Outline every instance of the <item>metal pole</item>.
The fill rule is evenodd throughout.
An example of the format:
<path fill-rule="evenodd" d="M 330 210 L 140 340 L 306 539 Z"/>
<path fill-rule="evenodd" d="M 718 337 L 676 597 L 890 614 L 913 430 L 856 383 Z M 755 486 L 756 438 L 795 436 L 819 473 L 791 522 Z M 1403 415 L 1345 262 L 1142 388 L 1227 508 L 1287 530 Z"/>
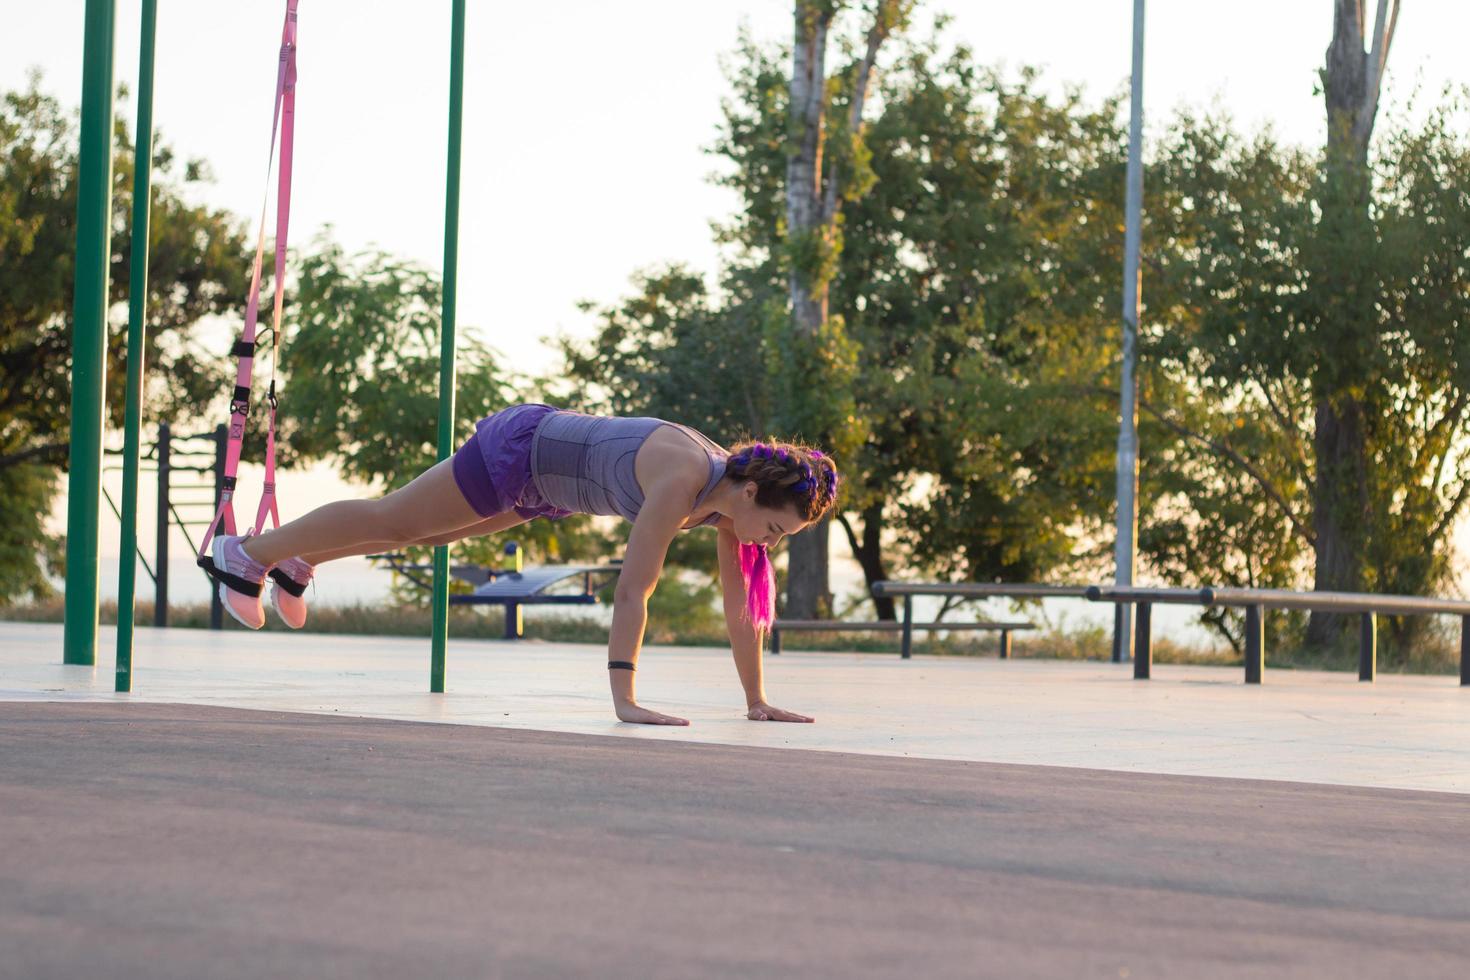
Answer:
<path fill-rule="evenodd" d="M 1151 644 L 1151 602 L 1139 602 L 1137 609 L 1135 646 L 1134 655 L 1134 679 L 1150 679 L 1152 659 Z"/>
<path fill-rule="evenodd" d="M 1132 585 L 1135 559 L 1138 464 L 1138 444 L 1135 413 L 1136 389 L 1136 345 L 1139 303 L 1141 212 L 1143 184 L 1141 153 L 1143 104 L 1144 0 L 1134 0 L 1129 153 L 1126 178 L 1125 260 L 1123 280 L 1123 340 L 1120 406 L 1121 420 L 1117 450 L 1116 581 L 1119 586 Z M 1125 602 L 1116 604 L 1113 661 L 1124 662 L 1131 658 L 1129 618 L 1132 610 Z"/>
<path fill-rule="evenodd" d="M 1461 633 L 1460 668 L 1460 682 L 1462 687 L 1470 687 L 1470 616 L 1462 616 Z"/>
<path fill-rule="evenodd" d="M 1245 684 L 1260 684 L 1262 680 L 1264 661 L 1264 611 L 1261 605 L 1251 605 L 1246 607 L 1245 628 Z"/>
<path fill-rule="evenodd" d="M 1376 615 L 1371 612 L 1361 613 L 1360 620 L 1360 670 L 1359 677 L 1360 681 L 1374 682 L 1376 674 L 1376 650 L 1377 646 Z"/>
<path fill-rule="evenodd" d="M 113 105 L 114 0 L 86 0 L 79 159 L 71 383 L 64 643 L 63 663 L 94 666 L 96 658 L 99 580 L 98 549 L 105 377 L 105 355 L 109 288 Z"/>
<path fill-rule="evenodd" d="M 167 627 L 168 614 L 169 526 L 171 466 L 171 431 L 167 422 L 159 424 L 158 445 L 158 480 L 156 526 L 155 572 L 155 600 L 154 627 Z"/>
<path fill-rule="evenodd" d="M 910 659 L 912 655 L 913 611 L 913 596 L 906 594 L 903 598 L 903 615 L 901 645 L 901 659 Z"/>
<path fill-rule="evenodd" d="M 453 426 L 455 405 L 455 332 L 462 112 L 465 0 L 452 0 L 451 52 L 444 250 L 444 259 L 438 433 L 438 460 L 448 459 L 453 450 Z M 447 638 L 449 549 L 446 545 L 434 548 L 434 582 L 432 608 L 433 625 L 430 690 L 434 693 L 444 692 L 445 652 Z"/>
<path fill-rule="evenodd" d="M 228 425 L 221 423 L 214 429 L 215 457 L 214 476 L 215 480 L 213 509 L 218 510 L 223 498 L 229 434 Z M 210 630 L 223 630 L 223 609 L 218 587 L 211 581 L 210 592 Z"/>
<path fill-rule="evenodd" d="M 143 0 L 141 17 L 138 109 L 134 162 L 133 205 L 129 262 L 131 266 L 128 329 L 123 491 L 121 529 L 115 692 L 131 691 L 137 537 L 137 491 L 141 413 L 141 394 L 144 370 L 151 186 L 152 106 L 156 0 Z"/>

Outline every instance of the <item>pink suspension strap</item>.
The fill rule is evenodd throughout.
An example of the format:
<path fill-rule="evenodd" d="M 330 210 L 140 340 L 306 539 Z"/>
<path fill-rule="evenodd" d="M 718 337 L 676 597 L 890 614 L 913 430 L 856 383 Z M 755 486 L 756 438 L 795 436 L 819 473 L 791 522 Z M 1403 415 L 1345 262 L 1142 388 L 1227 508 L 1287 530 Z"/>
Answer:
<path fill-rule="evenodd" d="M 218 577 L 208 550 L 217 530 L 232 535 L 237 532 L 232 504 L 249 409 L 265 242 L 265 224 L 269 195 L 269 176 L 279 133 L 280 153 L 277 194 L 272 335 L 272 375 L 267 395 L 269 409 L 265 461 L 264 488 L 251 533 L 264 531 L 267 515 L 277 527 L 280 523 L 275 491 L 275 430 L 278 405 L 274 377 L 281 333 L 293 155 L 297 40 L 297 0 L 287 0 L 274 101 L 271 141 L 268 157 L 266 198 L 262 205 L 255 256 L 242 336 L 231 351 L 239 360 L 235 386 L 230 405 L 230 422 L 220 505 L 201 542 L 198 563 L 214 577 Z"/>

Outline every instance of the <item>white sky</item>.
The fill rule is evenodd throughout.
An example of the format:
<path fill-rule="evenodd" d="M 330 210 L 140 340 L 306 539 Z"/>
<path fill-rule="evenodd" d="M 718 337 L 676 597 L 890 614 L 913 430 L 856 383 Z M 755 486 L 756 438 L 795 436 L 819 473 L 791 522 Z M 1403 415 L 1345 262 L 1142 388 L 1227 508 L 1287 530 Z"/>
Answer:
<path fill-rule="evenodd" d="M 717 264 L 708 223 L 731 212 L 736 200 L 705 180 L 718 163 L 701 151 L 713 141 L 726 85 L 718 61 L 734 48 L 742 22 L 760 39 L 785 39 L 791 32 L 791 0 L 487 3 L 469 2 L 467 26 L 459 318 L 528 373 L 552 366 L 541 338 L 565 330 L 582 335 L 590 326 L 577 301 L 615 302 L 635 270 L 676 259 L 708 274 Z M 438 269 L 441 265 L 450 4 L 346 0 L 301 0 L 294 244 L 302 244 L 326 224 L 349 249 L 373 243 Z M 1242 0 L 1226 5 L 1154 0 L 1148 10 L 1145 107 L 1155 120 L 1179 106 L 1221 106 L 1247 128 L 1270 124 L 1288 141 L 1321 142 L 1324 110 L 1313 88 L 1331 31 L 1331 0 Z M 160 1 L 156 74 L 155 129 L 184 156 L 208 159 L 217 179 L 204 198 L 252 220 L 260 207 L 282 0 Z M 1129 69 L 1132 4 L 1126 0 L 1031 0 L 1027 3 L 931 0 L 922 9 L 952 14 L 948 37 L 971 44 L 981 62 L 1041 66 L 1053 84 L 1078 83 L 1097 99 L 1125 85 Z M 0 34 L 0 87 L 20 87 L 32 66 L 44 71 L 44 87 L 72 106 L 80 100 L 83 0 L 2 0 L 7 30 Z M 1407 0 L 1390 61 L 1388 100 L 1470 81 L 1461 50 L 1470 32 L 1470 5 L 1460 0 Z M 115 79 L 136 87 L 139 1 L 118 0 Z M 311 498 L 341 490 L 313 477 Z"/>
<path fill-rule="evenodd" d="M 470 1 L 467 22 L 459 323 L 480 332 L 524 370 L 543 370 L 553 362 L 540 337 L 588 327 L 577 300 L 616 301 L 634 270 L 677 259 L 708 273 L 717 263 L 707 224 L 733 210 L 735 199 L 705 179 L 718 162 L 701 152 L 714 138 L 725 84 L 718 59 L 733 48 L 742 22 L 763 40 L 789 36 L 792 0 L 588 2 L 493 4 Z M 373 243 L 436 268 L 441 267 L 450 4 L 343 0 L 302 0 L 297 159 L 292 238 L 299 245 L 327 223 L 350 249 Z M 1312 92 L 1332 26 L 1330 0 L 1244 0 L 1207 9 L 1194 1 L 1149 4 L 1144 104 L 1157 119 L 1176 106 L 1220 104 L 1246 126 L 1272 124 L 1287 139 L 1317 143 L 1323 130 L 1322 98 Z M 183 154 L 208 159 L 218 179 L 206 199 L 254 220 L 261 199 L 282 0 L 160 1 L 156 74 L 155 129 Z M 1033 0 L 1025 4 L 931 0 L 922 9 L 953 14 L 949 35 L 973 46 L 982 62 L 1043 65 L 1050 80 L 1081 84 L 1098 98 L 1125 85 L 1129 69 L 1132 4 L 1125 0 Z M 44 70 L 46 88 L 74 106 L 80 96 L 83 0 L 41 3 L 5 0 L 7 31 L 0 35 L 0 86 L 19 87 L 32 65 Z M 1470 5 L 1452 0 L 1408 0 L 1391 58 L 1390 94 L 1470 80 L 1455 56 L 1470 31 Z M 115 78 L 136 87 L 139 0 L 118 0 Z"/>

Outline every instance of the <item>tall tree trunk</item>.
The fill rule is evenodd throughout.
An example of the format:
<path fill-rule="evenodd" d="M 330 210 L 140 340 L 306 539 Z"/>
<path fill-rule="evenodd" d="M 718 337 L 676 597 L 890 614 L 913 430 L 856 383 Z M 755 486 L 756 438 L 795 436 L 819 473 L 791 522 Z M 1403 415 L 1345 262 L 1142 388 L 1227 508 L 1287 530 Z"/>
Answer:
<path fill-rule="evenodd" d="M 827 322 L 832 253 L 840 248 L 837 227 L 842 198 L 836 161 L 829 162 L 824 176 L 823 158 L 828 95 L 825 63 L 826 43 L 833 17 L 840 4 L 831 0 L 795 0 L 793 66 L 790 90 L 790 115 L 794 127 L 792 149 L 787 158 L 787 237 L 791 255 L 789 277 L 793 332 L 800 338 L 815 338 Z M 794 618 L 824 618 L 832 614 L 828 552 L 829 518 L 793 537 L 789 546 L 788 584 L 784 615 Z M 878 48 L 906 16 L 912 0 L 878 0 L 864 55 L 857 68 L 849 110 L 848 132 L 854 136 L 860 132 L 864 105 Z M 824 433 L 808 432 L 811 437 L 820 438 Z"/>
<path fill-rule="evenodd" d="M 1376 341 L 1371 266 L 1366 260 L 1373 239 L 1368 153 L 1384 70 L 1400 7 L 1398 0 L 1378 0 L 1370 36 L 1360 0 L 1335 0 L 1333 37 L 1327 52 L 1323 80 L 1328 126 L 1316 284 L 1320 297 L 1320 362 L 1314 377 L 1316 478 L 1313 493 L 1316 558 L 1314 588 L 1327 591 L 1361 591 L 1365 586 L 1366 554 L 1369 526 L 1369 410 L 1362 398 L 1371 385 L 1371 352 Z M 1308 642 L 1316 646 L 1334 643 L 1345 623 L 1343 617 L 1313 612 L 1308 627 Z"/>
<path fill-rule="evenodd" d="M 786 185 L 787 235 L 792 238 L 818 234 L 822 224 L 820 184 L 827 103 L 825 65 L 826 42 L 833 15 L 832 5 L 808 0 L 796 0 L 790 111 L 793 124 L 800 131 L 788 160 Z M 813 283 L 810 270 L 793 261 L 789 274 L 793 326 L 798 333 L 815 333 L 825 321 L 827 313 L 826 285 Z"/>
<path fill-rule="evenodd" d="M 809 242 L 821 234 L 822 217 L 820 184 L 827 103 L 825 65 L 826 41 L 834 11 L 830 3 L 796 0 L 790 111 L 795 138 L 788 159 L 786 187 L 787 235 L 792 242 Z M 810 619 L 830 615 L 831 597 L 829 584 L 826 521 L 792 537 L 789 544 L 786 600 L 783 616 Z M 789 275 L 793 330 L 799 335 L 812 336 L 820 330 L 827 317 L 826 283 L 816 282 L 807 264 L 792 260 Z"/>

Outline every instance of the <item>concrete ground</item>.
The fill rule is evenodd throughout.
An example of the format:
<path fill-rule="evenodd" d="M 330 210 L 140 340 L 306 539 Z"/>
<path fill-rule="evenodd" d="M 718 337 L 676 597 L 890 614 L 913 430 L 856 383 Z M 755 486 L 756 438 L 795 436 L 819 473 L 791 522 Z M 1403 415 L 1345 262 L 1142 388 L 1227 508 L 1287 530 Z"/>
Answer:
<path fill-rule="evenodd" d="M 60 666 L 60 628 L 0 623 L 0 977 L 729 977 L 776 973 L 828 977 L 1467 977 L 1470 968 L 1470 695 L 1449 678 L 1386 677 L 1369 686 L 1345 676 L 1269 671 L 1261 688 L 1244 688 L 1237 671 L 1159 666 L 1147 683 L 1112 665 L 810 654 L 766 658 L 770 700 L 818 717 L 810 727 L 748 722 L 727 654 L 651 647 L 641 657 L 640 700 L 693 719 L 681 730 L 622 725 L 610 716 L 599 646 L 450 642 L 449 695 L 428 696 L 426 641 L 141 630 L 134 695 L 112 695 L 110 630 L 97 669 Z"/>
<path fill-rule="evenodd" d="M 691 719 L 692 726 L 674 729 L 622 724 L 614 718 L 607 690 L 606 648 L 592 645 L 450 640 L 444 695 L 429 695 L 429 641 L 417 639 L 140 629 L 137 634 L 133 694 L 113 694 L 114 631 L 104 628 L 96 668 L 61 666 L 59 625 L 0 623 L 0 699 L 72 699 L 185 703 L 764 747 L 799 748 L 925 758 L 1087 767 L 1142 772 L 1284 780 L 1470 793 L 1470 692 L 1450 676 L 1384 676 L 1366 685 L 1350 674 L 1266 669 L 1264 685 L 1244 686 L 1240 669 L 1156 665 L 1150 681 L 1134 681 L 1129 665 L 917 656 L 906 662 L 891 654 L 788 653 L 765 657 L 766 691 L 772 703 L 816 717 L 817 724 L 798 726 L 746 722 L 742 692 L 728 651 L 651 646 L 641 655 L 637 683 L 641 703 Z"/>

